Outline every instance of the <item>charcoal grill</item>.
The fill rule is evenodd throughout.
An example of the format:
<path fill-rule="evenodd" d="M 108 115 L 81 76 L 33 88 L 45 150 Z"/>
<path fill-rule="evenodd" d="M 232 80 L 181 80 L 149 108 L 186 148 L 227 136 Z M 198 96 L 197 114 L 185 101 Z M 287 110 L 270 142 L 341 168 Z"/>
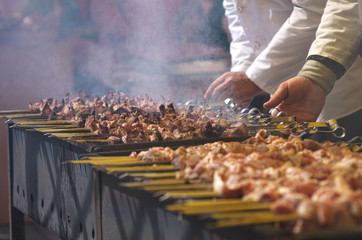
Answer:
<path fill-rule="evenodd" d="M 78 159 L 85 154 L 98 154 L 109 155 L 128 154 L 132 151 L 147 150 L 151 145 L 156 147 L 157 143 L 145 143 L 114 146 L 108 146 L 83 143 L 81 144 L 57 138 L 52 138 L 30 128 L 14 126 L 13 122 L 8 122 L 9 170 L 10 212 L 11 239 L 25 239 L 24 216 L 26 215 L 63 239 L 174 239 L 174 236 L 180 236 L 180 239 L 189 239 L 207 236 L 210 239 L 218 239 L 216 235 L 205 230 L 197 222 L 186 220 L 180 221 L 176 215 L 165 210 L 162 205 L 149 195 L 117 187 L 120 180 L 114 176 L 109 176 L 104 173 L 95 171 L 88 165 L 75 165 L 65 164 L 68 160 Z M 217 139 L 201 140 L 196 140 L 175 141 L 169 144 L 174 147 L 185 145 L 194 145 Z M 225 138 L 217 140 L 236 140 L 235 138 L 225 139 Z M 158 145 L 168 145 L 164 141 Z"/>
<path fill-rule="evenodd" d="M 236 141 L 234 138 L 192 140 L 152 143 L 146 143 L 112 146 L 83 143 L 57 138 L 51 138 L 38 131 L 33 131 L 31 127 L 17 127 L 10 121 L 8 127 L 10 212 L 11 239 L 25 239 L 24 216 L 26 215 L 63 239 L 231 239 L 321 239 L 360 239 L 362 232 L 360 228 L 337 230 L 322 230 L 307 234 L 293 235 L 269 225 L 252 225 L 241 227 L 233 227 L 211 230 L 205 227 L 206 221 L 196 216 L 189 216 L 181 215 L 166 210 L 165 206 L 168 202 L 161 202 L 150 193 L 142 190 L 123 187 L 119 183 L 133 180 L 129 177 L 120 179 L 118 175 L 111 175 L 101 171 L 94 170 L 87 164 L 66 164 L 70 160 L 80 159 L 85 155 L 127 155 L 133 151 L 145 150 L 156 145 L 173 147 L 200 144 L 217 140 L 229 141 Z"/>

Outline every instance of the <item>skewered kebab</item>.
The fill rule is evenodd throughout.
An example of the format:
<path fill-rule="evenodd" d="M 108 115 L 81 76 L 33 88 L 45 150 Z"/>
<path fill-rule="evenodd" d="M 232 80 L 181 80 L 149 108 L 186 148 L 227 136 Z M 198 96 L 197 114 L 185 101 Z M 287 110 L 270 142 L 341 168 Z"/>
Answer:
<path fill-rule="evenodd" d="M 298 137 L 291 137 L 287 139 L 271 135 L 266 137 L 266 131 L 259 131 L 257 135 L 241 143 L 234 142 L 230 143 L 218 142 L 187 148 L 181 147 L 175 150 L 158 147 L 137 154 L 133 153 L 131 157 L 136 157 L 140 160 L 155 162 L 169 160 L 178 168 L 182 169 L 178 174 L 178 178 L 187 179 L 199 179 L 203 182 L 212 182 L 213 190 L 226 197 L 238 197 L 246 201 L 266 202 L 271 203 L 271 212 L 278 214 L 297 214 L 298 219 L 293 229 L 296 233 L 316 227 L 351 226 L 362 223 L 362 154 L 352 152 L 346 145 L 336 146 L 329 142 L 320 143 L 307 139 L 303 140 Z"/>
<path fill-rule="evenodd" d="M 183 139 L 208 138 L 213 137 L 242 137 L 248 135 L 245 124 L 241 123 L 231 124 L 226 115 L 223 111 L 215 111 L 210 109 L 175 107 L 174 103 L 170 102 L 166 104 L 157 104 L 147 97 L 141 98 L 128 98 L 121 94 L 109 94 L 100 99 L 82 98 L 79 97 L 70 102 L 68 95 L 59 105 L 54 99 L 45 99 L 35 104 L 31 104 L 29 108 L 34 112 L 39 112 L 51 119 L 66 119 L 73 120 L 76 126 L 88 128 L 92 132 L 99 135 L 109 134 L 108 143 L 130 143 L 160 141 Z"/>
<path fill-rule="evenodd" d="M 319 131 L 319 127 L 329 127 L 333 133 L 342 128 L 332 123 L 296 123 L 294 117 L 280 116 L 273 118 L 268 115 L 252 109 L 246 112 L 244 108 L 239 114 L 230 104 L 217 106 L 197 107 L 186 105 L 175 107 L 174 102 L 168 101 L 164 104 L 157 104 L 148 97 L 129 98 L 122 93 L 110 93 L 100 98 L 92 98 L 81 93 L 78 98 L 71 101 L 68 94 L 60 103 L 53 99 L 45 99 L 29 106 L 30 110 L 50 119 L 64 119 L 71 120 L 79 129 L 84 127 L 100 137 L 97 139 L 86 140 L 78 139 L 77 141 L 102 143 L 107 142 L 111 144 L 120 143 L 132 143 L 204 138 L 221 137 L 243 137 L 255 134 L 261 127 L 269 132 L 291 132 L 298 135 Z M 52 132 L 70 132 L 70 134 L 63 134 L 60 136 L 72 138 L 71 129 L 63 130 L 59 129 Z"/>

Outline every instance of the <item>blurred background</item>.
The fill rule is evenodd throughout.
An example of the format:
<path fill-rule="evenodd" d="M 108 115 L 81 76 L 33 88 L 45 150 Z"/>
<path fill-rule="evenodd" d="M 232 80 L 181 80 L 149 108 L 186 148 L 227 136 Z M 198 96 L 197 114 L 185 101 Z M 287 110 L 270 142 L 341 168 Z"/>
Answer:
<path fill-rule="evenodd" d="M 185 101 L 193 99 L 201 99 L 209 84 L 230 67 L 228 48 L 230 39 L 221 0 L 101 0 L 0 0 L 0 110 L 19 109 L 26 109 L 29 102 L 34 102 L 46 98 L 55 98 L 60 100 L 69 92 L 74 98 L 80 90 L 95 97 L 104 95 L 108 92 L 121 91 L 132 97 L 147 94 L 155 100 L 170 99 L 176 101 Z M 0 124 L 0 224 L 8 223 L 8 198 L 7 133 L 5 124 Z"/>

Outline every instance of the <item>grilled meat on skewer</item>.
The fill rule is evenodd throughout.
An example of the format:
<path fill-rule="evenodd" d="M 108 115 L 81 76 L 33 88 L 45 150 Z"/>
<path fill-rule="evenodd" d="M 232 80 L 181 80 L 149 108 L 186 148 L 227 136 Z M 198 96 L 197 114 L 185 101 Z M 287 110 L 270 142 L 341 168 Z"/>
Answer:
<path fill-rule="evenodd" d="M 272 203 L 271 211 L 277 214 L 297 214 L 299 217 L 293 228 L 296 233 L 317 227 L 354 226 L 362 223 L 362 154 L 353 152 L 345 145 L 333 145 L 329 142 L 319 143 L 309 139 L 303 140 L 299 137 L 292 136 L 287 139 L 271 135 L 267 137 L 265 130 L 260 130 L 256 136 L 250 138 L 242 143 L 238 142 L 217 142 L 191 147 L 180 147 L 175 150 L 168 148 L 151 148 L 138 154 L 137 159 L 155 162 L 159 161 L 170 160 L 174 166 L 182 170 L 178 173 L 178 178 L 191 179 L 199 179 L 213 184 L 213 189 L 226 197 L 241 198 L 246 201 L 255 201 Z M 135 152 L 131 155 L 135 157 Z"/>

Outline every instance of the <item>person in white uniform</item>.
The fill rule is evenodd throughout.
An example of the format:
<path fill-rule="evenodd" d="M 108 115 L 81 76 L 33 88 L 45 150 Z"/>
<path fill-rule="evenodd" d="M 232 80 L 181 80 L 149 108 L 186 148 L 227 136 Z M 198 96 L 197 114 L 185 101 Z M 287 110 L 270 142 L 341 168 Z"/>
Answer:
<path fill-rule="evenodd" d="M 358 55 L 358 48 L 361 29 L 359 25 L 358 4 L 357 0 L 252 0 L 224 0 L 225 12 L 229 22 L 229 29 L 232 36 L 230 51 L 232 58 L 232 66 L 231 71 L 223 74 L 210 85 L 205 94 L 205 98 L 211 100 L 223 100 L 231 96 L 240 106 L 246 107 L 255 96 L 264 92 L 273 94 L 270 100 L 264 104 L 265 108 L 275 107 L 297 117 L 297 121 L 324 121 L 334 118 L 347 130 L 345 139 L 362 134 L 362 72 L 362 60 Z"/>

